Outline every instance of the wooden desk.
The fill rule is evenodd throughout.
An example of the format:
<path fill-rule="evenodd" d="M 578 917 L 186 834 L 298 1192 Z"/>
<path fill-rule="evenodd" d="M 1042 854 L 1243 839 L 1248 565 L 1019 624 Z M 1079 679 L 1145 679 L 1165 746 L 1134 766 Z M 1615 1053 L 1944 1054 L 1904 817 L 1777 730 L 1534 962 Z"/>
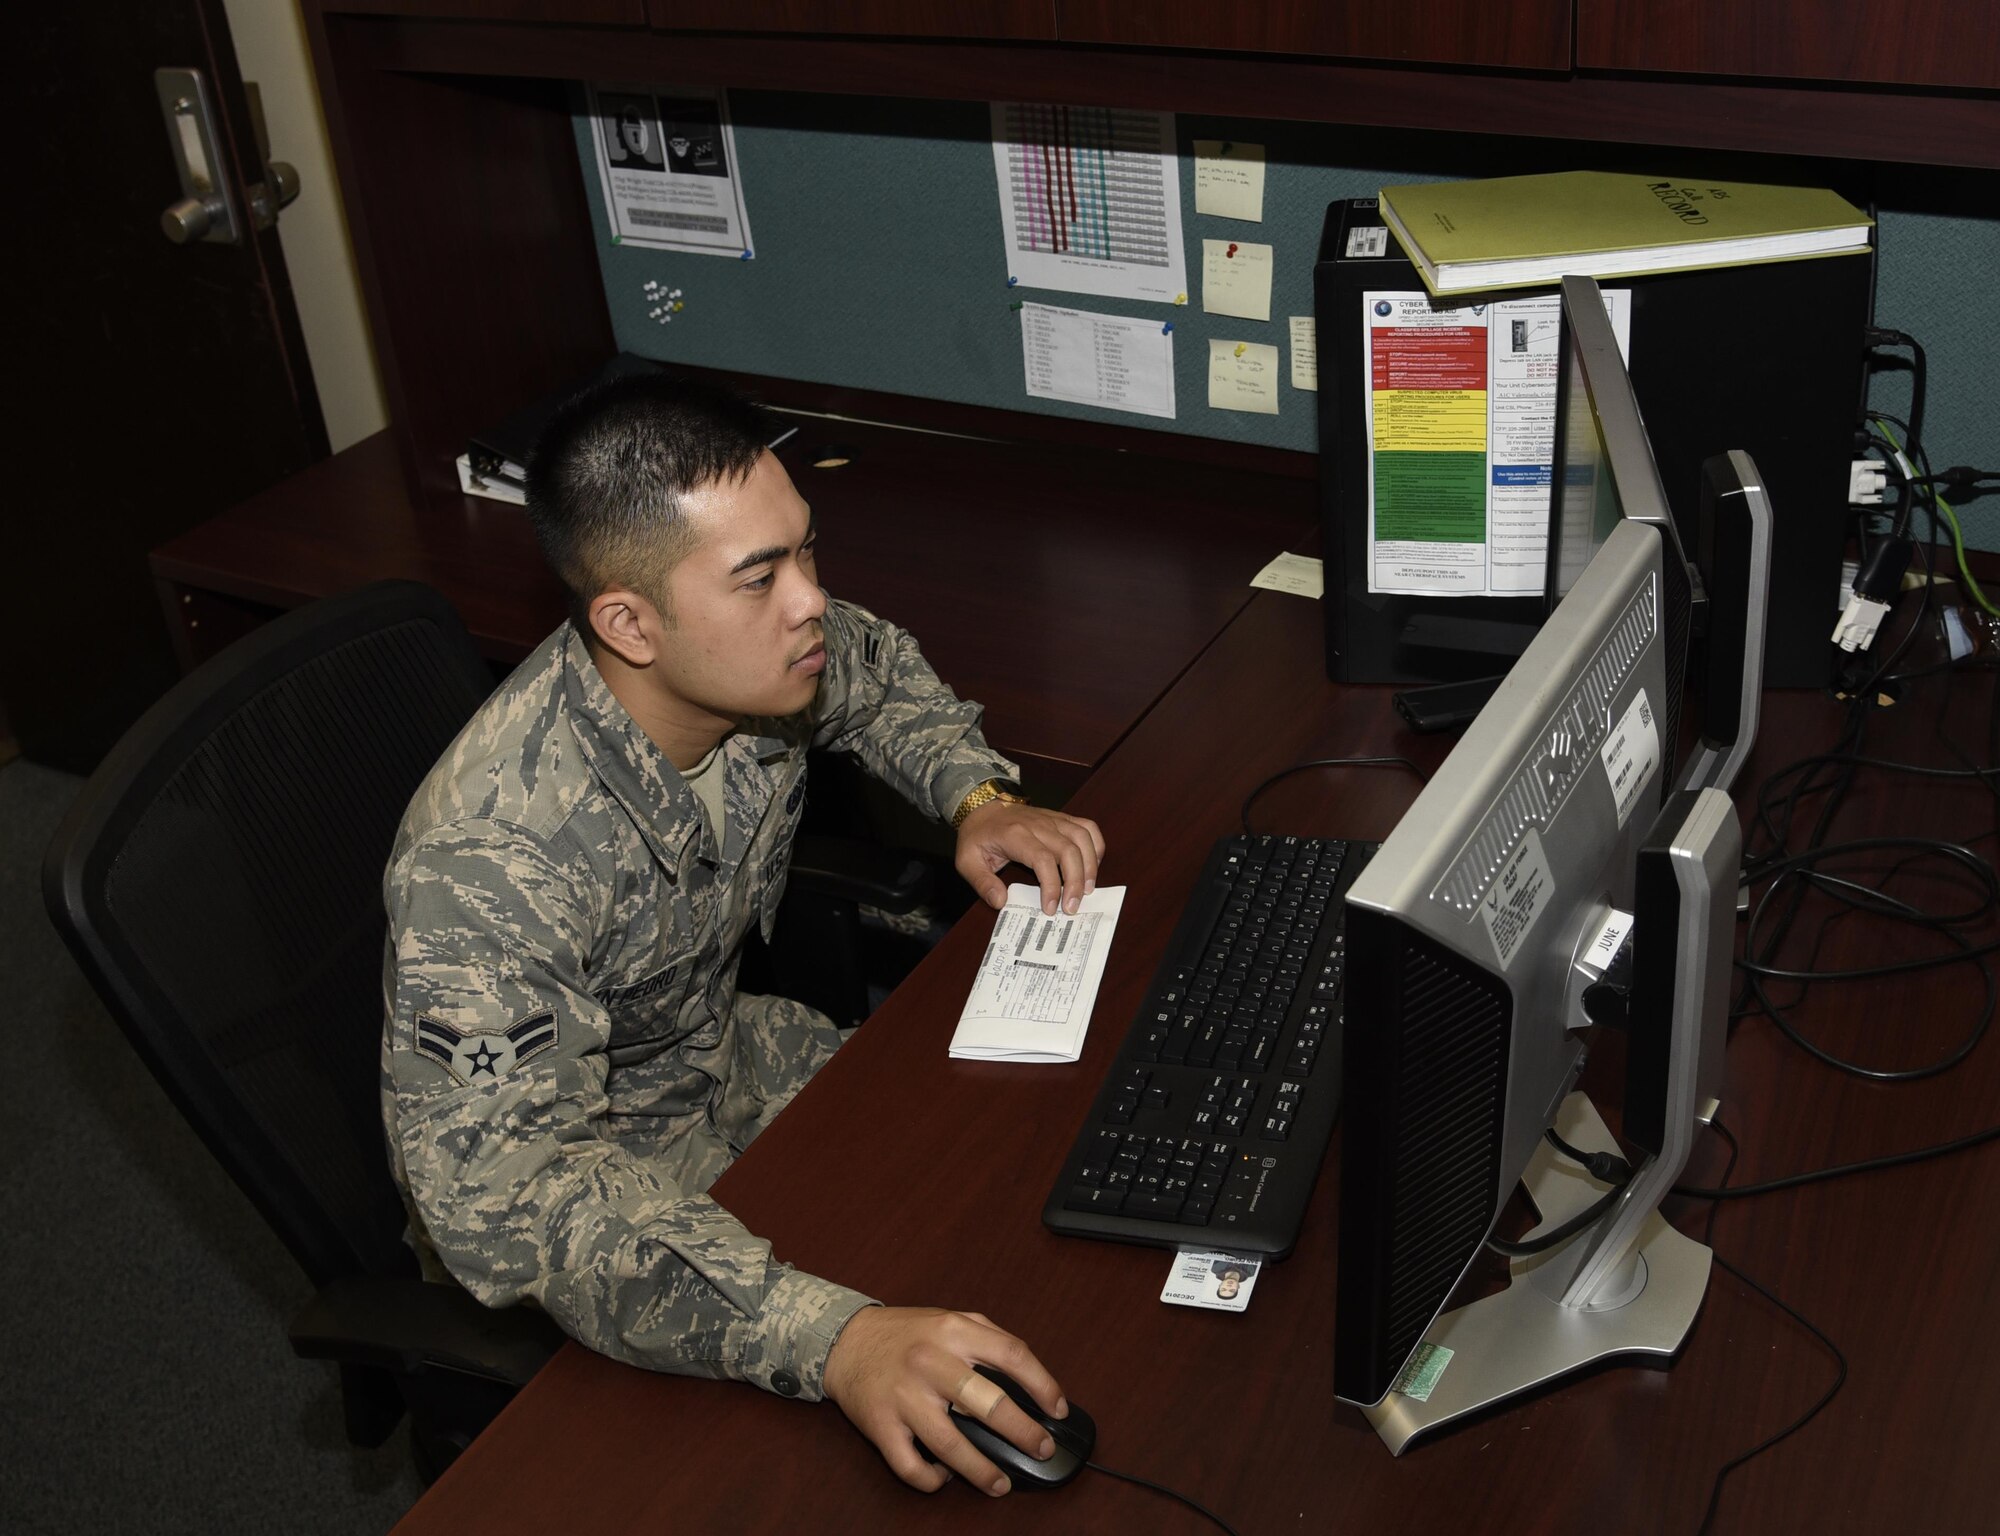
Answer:
<path fill-rule="evenodd" d="M 828 588 L 908 627 L 945 681 L 986 706 L 988 737 L 1040 782 L 1070 788 L 1100 761 L 1252 596 L 1247 580 L 1280 550 L 1313 547 L 1315 484 L 1299 478 L 1073 447 L 1017 444 L 797 416 L 800 431 L 779 453 L 820 520 L 820 569 Z M 386 431 L 154 551 L 151 564 L 186 662 L 202 658 L 272 612 L 389 576 L 425 580 L 450 598 L 489 657 L 517 661 L 563 619 L 564 596 L 542 561 L 522 509 L 480 498 L 412 489 Z M 838 470 L 812 467 L 828 442 L 837 442 L 852 461 Z"/>
<path fill-rule="evenodd" d="M 944 1052 L 990 920 L 970 915 L 717 1186 L 716 1194 L 791 1261 L 895 1301 L 982 1309 L 1027 1338 L 1097 1420 L 1106 1464 L 1169 1483 L 1224 1514 L 1246 1536 L 1325 1529 L 1692 1533 L 1718 1466 L 1803 1412 L 1833 1375 L 1825 1351 L 1764 1301 L 1718 1270 L 1689 1344 L 1672 1370 L 1612 1369 L 1525 1401 L 1395 1459 L 1331 1392 L 1330 1349 L 1339 1147 L 1333 1149 L 1295 1256 L 1264 1274 L 1246 1315 L 1195 1312 L 1158 1303 L 1168 1261 L 1161 1251 L 1056 1238 L 1039 1225 L 1041 1203 L 1139 998 L 1200 859 L 1262 774 L 1301 759 L 1394 747 L 1434 764 L 1441 745 L 1398 733 L 1386 691 L 1333 687 L 1320 675 L 1316 604 L 1262 593 L 1072 799 L 1107 829 L 1107 878 L 1131 886 L 1083 1060 L 1073 1067 L 951 1063 Z M 1989 1304 L 2000 1272 L 2000 1156 L 1990 1147 L 1943 1161 L 1728 1205 L 1715 1224 L 1716 1247 L 1831 1333 L 1852 1362 L 1846 1389 L 1806 1430 L 1732 1475 L 1717 1529 L 1983 1532 L 1999 1502 L 2000 1323 Z M 833 1407 L 806 1407 L 738 1386 L 648 1375 L 569 1346 L 397 1528 L 407 1536 L 570 1527 L 613 1533 L 934 1530 L 1209 1531 L 1191 1512 L 1089 1473 L 1060 1494 L 991 1502 L 956 1486 L 929 1500 L 902 1488 Z M 1962 1068 L 1926 1083 L 1882 1088 L 1833 1075 L 1752 1019 L 1735 1033 L 1723 1119 L 1743 1141 L 1737 1184 L 1960 1136 L 2000 1119 L 2000 1047 L 1988 1040 Z M 1963 1031 L 1982 993 L 1969 967 L 1819 994 L 1800 1016 L 1829 1047 L 1887 1065 L 1928 1059 Z M 1395 770 L 1300 774 L 1259 803 L 1259 828 L 1370 838 L 1386 834 L 1415 788 Z M 1834 836 L 1889 829 L 1963 835 L 1992 826 L 1993 803 L 1980 788 L 1870 776 L 1857 786 Z M 1773 696 L 1746 785 L 1834 732 L 1836 706 L 1813 695 Z M 1899 755 L 1940 760 L 1928 701 L 1875 733 Z M 1988 683 L 1961 681 L 1951 723 L 1965 743 L 1984 742 Z M 1879 946 L 1840 937 L 1820 961 L 1884 959 Z M 1689 1177 L 1717 1178 L 1722 1149 L 1705 1137 Z M 1699 1234 L 1708 1207 L 1677 1201 L 1669 1214 Z"/>

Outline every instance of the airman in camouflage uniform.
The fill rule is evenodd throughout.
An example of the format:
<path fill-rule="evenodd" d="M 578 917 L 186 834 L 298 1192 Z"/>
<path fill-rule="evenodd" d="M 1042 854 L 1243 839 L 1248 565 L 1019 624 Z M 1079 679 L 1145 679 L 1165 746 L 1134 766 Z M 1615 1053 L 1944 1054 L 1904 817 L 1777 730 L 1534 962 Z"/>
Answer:
<path fill-rule="evenodd" d="M 639 1366 L 744 1379 L 788 1396 L 833 1395 L 908 1482 L 932 1489 L 945 1474 L 915 1458 L 912 1432 L 990 1492 L 1007 1484 L 942 1418 L 945 1406 L 970 1406 L 1032 1453 L 1042 1432 L 968 1369 L 977 1360 L 1011 1371 L 1052 1408 L 1060 1390 L 1019 1340 L 970 1315 L 889 1308 L 837 1388 L 828 1359 L 869 1297 L 788 1266 L 705 1192 L 841 1043 L 833 1023 L 800 1003 L 737 993 L 737 958 L 753 921 L 769 936 L 801 807 L 808 747 L 842 751 L 941 820 L 980 804 L 960 832 L 960 867 L 990 901 L 1005 891 L 996 873 L 1012 858 L 1035 866 L 1050 908 L 1087 890 L 1102 842 L 1090 824 L 971 793 L 1016 771 L 979 734 L 980 711 L 943 687 L 905 632 L 816 588 L 810 514 L 735 403 L 630 379 L 558 421 L 559 452 L 619 489 L 642 448 L 682 445 L 687 418 L 737 439 L 733 461 L 700 461 L 663 495 L 691 530 L 652 587 L 603 566 L 546 508 L 566 492 L 546 471 L 539 532 L 579 609 L 482 706 L 418 790 L 400 828 L 386 877 L 384 1100 L 393 1164 L 410 1206 L 412 1241 L 435 1279 L 447 1274 L 489 1305 L 538 1304 L 586 1346 Z M 658 411 L 672 430 L 603 441 L 602 420 Z M 675 542 L 619 508 L 658 548 Z M 597 546 L 621 547 L 598 525 Z"/>
<path fill-rule="evenodd" d="M 847 604 L 830 603 L 823 618 L 827 664 L 813 708 L 790 719 L 747 722 L 724 744 L 725 841 L 719 848 L 692 790 L 611 694 L 580 638 L 565 624 L 488 701 L 423 784 L 398 833 L 386 884 L 394 945 L 388 961 L 387 1107 L 399 1177 L 414 1198 L 414 1230 L 458 1281 L 492 1306 L 532 1299 L 590 1348 L 639 1364 L 743 1379 L 814 1397 L 831 1339 L 866 1297 L 792 1270 L 703 1192 L 840 1044 L 833 1024 L 802 1004 L 736 992 L 736 958 L 752 921 L 769 937 L 800 812 L 808 746 L 843 749 L 942 819 L 981 781 L 1015 773 L 979 736 L 978 711 L 942 687 L 906 633 Z"/>

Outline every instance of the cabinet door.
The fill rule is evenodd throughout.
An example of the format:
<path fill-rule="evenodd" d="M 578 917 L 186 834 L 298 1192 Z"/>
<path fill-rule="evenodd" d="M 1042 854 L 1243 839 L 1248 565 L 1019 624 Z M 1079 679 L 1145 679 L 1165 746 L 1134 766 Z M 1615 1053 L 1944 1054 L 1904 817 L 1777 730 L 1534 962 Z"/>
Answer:
<path fill-rule="evenodd" d="M 1578 0 L 1578 63 L 1586 68 L 1836 80 L 1961 87 L 2000 87 L 2000 18 L 1990 0 Z"/>
<path fill-rule="evenodd" d="M 480 21 L 642 25 L 646 22 L 645 0 L 320 0 L 319 9 L 323 11 Z"/>
<path fill-rule="evenodd" d="M 1065 42 L 1129 44 L 1213 50 L 1283 53 L 1566 71 L 1571 64 L 1571 0 L 1403 0 L 1399 3 L 1325 3 L 1321 0 L 1269 0 L 1259 4 L 1231 5 L 1195 0 L 1058 0 L 1058 36 Z"/>
<path fill-rule="evenodd" d="M 1056 0 L 953 0 L 949 5 L 933 0 L 645 0 L 652 25 L 661 29 L 839 33 L 915 37 L 1054 39 Z"/>

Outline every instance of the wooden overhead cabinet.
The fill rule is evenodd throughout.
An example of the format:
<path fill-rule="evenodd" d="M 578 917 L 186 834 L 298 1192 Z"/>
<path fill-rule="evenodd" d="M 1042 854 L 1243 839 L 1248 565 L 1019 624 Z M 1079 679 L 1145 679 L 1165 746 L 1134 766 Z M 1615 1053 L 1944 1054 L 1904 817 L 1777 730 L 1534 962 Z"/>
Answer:
<path fill-rule="evenodd" d="M 1577 0 L 1578 65 L 1586 69 L 1797 79 L 1979 89 L 2000 89 L 2000 7 L 1987 0 Z"/>
<path fill-rule="evenodd" d="M 1063 42 L 1116 44 L 1553 71 L 1567 70 L 1571 64 L 1571 0 L 1404 0 L 1396 5 L 1364 0 L 1328 4 L 1318 0 L 1277 0 L 1251 5 L 1213 4 L 1198 0 L 1059 0 L 1058 34 Z"/>
<path fill-rule="evenodd" d="M 644 0 L 651 23 L 657 28 L 695 31 L 788 32 L 930 38 L 1053 40 L 1056 36 L 1056 0 L 844 0 Z"/>

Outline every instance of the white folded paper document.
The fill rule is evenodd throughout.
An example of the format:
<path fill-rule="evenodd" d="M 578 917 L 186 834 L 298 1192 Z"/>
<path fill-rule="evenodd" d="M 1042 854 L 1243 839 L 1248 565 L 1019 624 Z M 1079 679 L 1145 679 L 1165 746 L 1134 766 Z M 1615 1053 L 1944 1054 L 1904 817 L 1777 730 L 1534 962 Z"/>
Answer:
<path fill-rule="evenodd" d="M 1074 1062 L 1079 1058 L 1125 891 L 1124 886 L 1098 888 L 1081 901 L 1077 914 L 1044 915 L 1037 886 L 1010 885 L 1006 906 L 996 916 L 994 930 L 948 1051 L 952 1058 L 1028 1062 Z"/>

